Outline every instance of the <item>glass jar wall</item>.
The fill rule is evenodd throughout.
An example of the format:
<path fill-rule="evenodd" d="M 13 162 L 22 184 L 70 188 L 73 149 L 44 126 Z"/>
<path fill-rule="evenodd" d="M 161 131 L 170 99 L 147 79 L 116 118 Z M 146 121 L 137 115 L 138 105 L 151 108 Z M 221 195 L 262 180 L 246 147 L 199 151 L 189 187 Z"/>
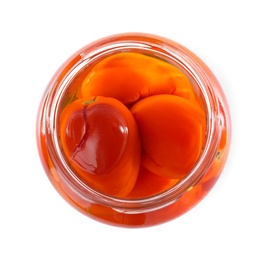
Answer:
<path fill-rule="evenodd" d="M 37 122 L 37 141 L 40 157 L 46 173 L 54 187 L 67 202 L 84 214 L 103 223 L 124 227 L 145 227 L 160 224 L 173 219 L 188 211 L 206 196 L 218 179 L 224 167 L 229 151 L 231 132 L 229 109 L 226 99 L 219 82 L 204 62 L 188 49 L 170 40 L 156 35 L 132 33 L 110 36 L 96 41 L 84 47 L 68 59 L 53 76 L 44 94 L 40 104 Z"/>

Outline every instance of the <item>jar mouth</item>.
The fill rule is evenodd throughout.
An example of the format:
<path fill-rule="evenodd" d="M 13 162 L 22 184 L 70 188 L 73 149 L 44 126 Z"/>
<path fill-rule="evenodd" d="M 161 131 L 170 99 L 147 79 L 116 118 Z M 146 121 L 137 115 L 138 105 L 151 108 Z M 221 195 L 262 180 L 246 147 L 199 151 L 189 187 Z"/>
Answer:
<path fill-rule="evenodd" d="M 220 135 L 223 122 L 219 112 L 219 107 L 214 90 L 218 83 L 213 74 L 208 68 L 197 56 L 187 49 L 179 44 L 158 36 L 135 33 L 136 34 L 125 34 L 107 37 L 84 47 L 73 56 L 62 69 L 59 70 L 50 84 L 51 90 L 47 95 L 47 107 L 45 114 L 48 121 L 46 132 L 49 153 L 51 157 L 52 162 L 63 179 L 76 193 L 80 193 L 85 199 L 91 203 L 96 203 L 112 208 L 117 211 L 132 214 L 142 212 L 155 210 L 169 205 L 178 200 L 187 190 L 192 188 L 204 175 L 212 163 L 217 153 L 217 148 L 220 141 Z M 191 80 L 201 94 L 206 115 L 207 121 L 207 129 L 204 147 L 195 165 L 188 174 L 171 188 L 159 194 L 150 197 L 135 199 L 112 197 L 94 190 L 78 178 L 74 173 L 66 161 L 59 144 L 58 135 L 58 116 L 62 100 L 71 81 L 86 67 L 109 55 L 124 51 L 127 52 L 133 51 L 152 55 L 168 61 L 182 69 Z"/>

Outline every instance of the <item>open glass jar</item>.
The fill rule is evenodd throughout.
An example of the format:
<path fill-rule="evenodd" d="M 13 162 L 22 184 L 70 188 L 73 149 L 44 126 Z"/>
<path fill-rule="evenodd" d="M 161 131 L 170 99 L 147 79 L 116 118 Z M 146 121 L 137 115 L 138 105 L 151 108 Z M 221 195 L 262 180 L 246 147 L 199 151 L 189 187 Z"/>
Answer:
<path fill-rule="evenodd" d="M 43 166 L 52 184 L 62 197 L 75 208 L 84 214 L 94 219 L 107 224 L 124 227 L 148 227 L 169 221 L 188 211 L 204 198 L 218 179 L 228 156 L 231 134 L 229 109 L 225 96 L 218 81 L 204 62 L 188 49 L 177 43 L 159 36 L 139 33 L 125 33 L 111 36 L 98 40 L 84 47 L 68 59 L 55 74 L 47 87 L 40 104 L 37 122 L 37 144 Z"/>

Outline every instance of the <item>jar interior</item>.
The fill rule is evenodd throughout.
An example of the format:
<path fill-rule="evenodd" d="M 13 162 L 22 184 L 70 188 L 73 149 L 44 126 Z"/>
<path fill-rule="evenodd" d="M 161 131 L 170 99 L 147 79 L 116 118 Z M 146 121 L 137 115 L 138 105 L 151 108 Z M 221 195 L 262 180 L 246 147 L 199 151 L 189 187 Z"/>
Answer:
<path fill-rule="evenodd" d="M 75 189 L 82 189 L 86 197 L 97 199 L 108 204 L 117 202 L 119 208 L 128 206 L 128 208 L 137 208 L 138 202 L 140 206 L 144 204 L 147 205 L 152 201 L 159 201 L 159 204 L 166 205 L 171 203 L 183 195 L 186 190 L 195 185 L 202 176 L 203 172 L 197 173 L 197 169 L 201 166 L 201 161 L 205 156 L 205 147 L 209 146 L 209 141 L 208 130 L 212 121 L 208 119 L 212 117 L 210 103 L 211 101 L 206 98 L 207 94 L 202 82 L 198 80 L 198 76 L 193 74 L 193 72 L 186 64 L 186 60 L 182 59 L 179 55 L 173 55 L 168 51 L 163 50 L 160 46 L 155 46 L 143 44 L 132 44 L 129 43 L 118 46 L 118 44 L 112 45 L 106 50 L 101 49 L 94 52 L 90 52 L 84 51 L 81 59 L 59 83 L 59 87 L 57 91 L 55 105 L 55 119 L 53 123 L 55 129 L 54 142 L 59 154 L 60 159 L 65 167 L 66 177 L 71 182 Z M 89 185 L 83 181 L 76 175 L 74 170 L 68 161 L 64 153 L 59 135 L 60 127 L 59 123 L 62 112 L 67 106 L 78 99 L 77 95 L 84 80 L 94 67 L 96 65 L 109 56 L 123 52 L 126 53 L 138 53 L 164 61 L 172 65 L 182 72 L 188 79 L 191 83 L 195 96 L 200 107 L 206 113 L 206 130 L 202 148 L 199 156 L 195 164 L 185 177 L 167 182 L 167 188 L 165 184 L 163 189 L 148 196 L 118 197 L 95 190 Z M 151 178 L 149 172 L 147 178 Z M 160 182 L 163 180 L 160 178 Z"/>

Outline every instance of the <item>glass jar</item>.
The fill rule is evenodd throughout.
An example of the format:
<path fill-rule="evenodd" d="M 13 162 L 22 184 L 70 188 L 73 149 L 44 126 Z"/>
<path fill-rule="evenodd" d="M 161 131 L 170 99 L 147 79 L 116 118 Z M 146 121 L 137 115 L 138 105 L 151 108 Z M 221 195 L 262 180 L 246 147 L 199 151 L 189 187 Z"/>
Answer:
<path fill-rule="evenodd" d="M 204 62 L 188 49 L 177 43 L 159 36 L 139 33 L 126 33 L 111 36 L 101 39 L 87 45 L 70 57 L 59 69 L 53 77 L 47 87 L 40 104 L 37 122 L 37 141 L 40 157 L 47 176 L 60 195 L 70 204 L 79 211 L 93 219 L 111 225 L 125 227 L 148 227 L 169 221 L 187 212 L 206 196 L 218 179 L 223 169 L 228 155 L 231 135 L 230 116 L 227 101 L 220 85 L 216 78 Z M 202 149 L 196 162 L 186 175 L 159 193 L 137 197 L 111 195 L 94 188 L 77 175 L 74 168 L 70 166 L 61 146 L 59 120 L 63 107 L 75 100 L 77 92 L 94 66 L 102 60 L 115 54 L 132 52 L 156 58 L 169 63 L 178 68 L 189 80 L 196 96 L 198 97 L 206 116 L 206 130 Z"/>

